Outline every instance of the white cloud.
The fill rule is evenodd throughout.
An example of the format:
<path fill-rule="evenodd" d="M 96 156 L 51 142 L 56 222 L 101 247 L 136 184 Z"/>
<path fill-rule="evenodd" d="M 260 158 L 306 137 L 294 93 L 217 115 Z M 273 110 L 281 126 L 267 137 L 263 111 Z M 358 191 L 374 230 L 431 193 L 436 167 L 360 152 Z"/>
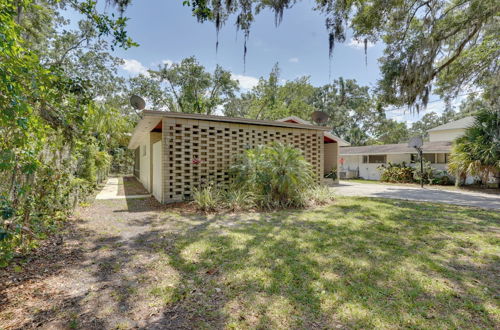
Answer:
<path fill-rule="evenodd" d="M 246 89 L 251 89 L 257 85 L 259 80 L 257 78 L 250 76 L 241 75 L 235 74 L 231 74 L 232 79 L 240 81 L 239 82 L 239 84 L 241 88 Z"/>
<path fill-rule="evenodd" d="M 147 72 L 148 68 L 146 67 L 140 62 L 134 59 L 123 59 L 124 63 L 121 67 L 124 70 L 130 73 L 135 74 L 140 74 L 149 75 L 148 70 Z"/>
<path fill-rule="evenodd" d="M 297 63 L 299 62 L 299 58 L 295 57 L 293 57 L 289 59 L 289 62 L 292 63 Z"/>
<path fill-rule="evenodd" d="M 162 60 L 162 64 L 169 66 L 171 66 L 174 62 L 172 60 L 166 59 L 167 60 Z"/>
<path fill-rule="evenodd" d="M 349 47 L 356 49 L 364 49 L 364 41 L 362 40 L 357 40 L 353 38 L 352 37 L 350 41 L 348 44 Z M 374 46 L 374 44 L 373 43 L 368 41 L 367 46 L 367 48 L 370 48 Z"/>

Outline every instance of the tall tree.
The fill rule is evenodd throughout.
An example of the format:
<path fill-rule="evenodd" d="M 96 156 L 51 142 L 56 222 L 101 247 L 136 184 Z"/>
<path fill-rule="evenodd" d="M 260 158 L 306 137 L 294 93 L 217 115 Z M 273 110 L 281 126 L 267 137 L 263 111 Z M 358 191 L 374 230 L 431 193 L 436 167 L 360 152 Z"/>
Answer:
<path fill-rule="evenodd" d="M 280 70 L 277 62 L 273 67 L 267 78 L 261 77 L 257 85 L 249 91 L 243 94 L 238 98 L 229 103 L 230 107 L 225 109 L 224 114 L 229 115 L 236 114 L 240 116 L 257 119 L 275 120 L 290 116 L 295 116 L 309 121 L 311 114 L 315 109 L 312 104 L 312 100 L 315 90 L 309 81 L 309 77 L 304 76 L 290 81 L 283 81 L 280 77 Z"/>
<path fill-rule="evenodd" d="M 328 124 L 334 134 L 345 139 L 353 144 L 358 145 L 366 143 L 373 129 L 373 124 L 379 117 L 383 115 L 382 109 L 376 105 L 376 101 L 371 95 L 368 87 L 358 85 L 355 80 L 345 80 L 340 78 L 331 83 L 315 89 L 315 93 L 312 99 L 312 104 L 316 109 L 324 112 L 329 115 L 329 120 Z"/>
<path fill-rule="evenodd" d="M 364 42 L 366 52 L 368 42 L 384 41 L 385 45 L 385 55 L 380 59 L 383 78 L 379 82 L 379 91 L 385 102 L 398 105 L 407 105 L 417 111 L 427 104 L 434 83 L 437 87 L 436 92 L 440 95 L 456 95 L 463 86 L 476 85 L 480 87 L 484 84 L 491 85 L 488 81 L 498 75 L 500 68 L 499 60 L 500 56 L 500 22 L 497 18 L 500 11 L 500 2 L 496 0 L 366 0 L 355 1 L 334 0 L 317 0 L 314 8 L 325 15 L 329 43 L 330 57 L 337 42 L 344 42 L 351 29 L 355 39 Z M 292 7 L 298 0 L 283 0 L 277 1 L 257 0 L 253 1 L 184 1 L 185 5 L 190 3 L 194 16 L 201 22 L 209 20 L 214 22 L 218 32 L 233 14 L 237 16 L 236 26 L 244 32 L 245 38 L 244 55 L 247 48 L 246 43 L 255 17 L 266 8 L 274 11 L 276 25 L 282 21 L 284 11 Z M 119 5 L 126 6 L 130 1 L 115 0 Z"/>
<path fill-rule="evenodd" d="M 166 95 L 165 99 L 168 100 L 170 111 L 177 111 L 189 113 L 193 113 L 214 114 L 216 110 L 223 107 L 235 94 L 239 90 L 237 81 L 231 78 L 231 73 L 218 66 L 215 69 L 213 73 L 209 73 L 193 56 L 185 59 L 179 63 L 165 64 L 158 71 L 150 71 L 150 75 L 157 83 L 162 85 Z"/>

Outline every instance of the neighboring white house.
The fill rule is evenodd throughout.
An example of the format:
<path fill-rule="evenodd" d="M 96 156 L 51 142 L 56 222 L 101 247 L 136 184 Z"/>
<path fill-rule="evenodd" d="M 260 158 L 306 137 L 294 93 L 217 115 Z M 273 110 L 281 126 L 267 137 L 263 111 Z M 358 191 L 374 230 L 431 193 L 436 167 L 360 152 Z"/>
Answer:
<path fill-rule="evenodd" d="M 395 144 L 377 145 L 354 147 L 341 147 L 339 163 L 341 178 L 351 178 L 358 177 L 371 180 L 380 180 L 380 173 L 378 167 L 382 164 L 392 163 L 397 164 L 404 162 L 410 166 L 417 161 L 417 156 L 414 148 L 409 148 L 406 143 L 401 144 Z M 465 118 L 436 127 L 428 131 L 429 135 L 429 141 L 422 146 L 424 159 L 430 162 L 432 167 L 438 170 L 446 170 L 452 145 L 452 141 L 458 137 L 464 134 L 466 128 L 470 126 L 474 121 L 474 117 L 465 117 Z M 466 183 L 472 183 L 474 178 L 468 177 Z"/>

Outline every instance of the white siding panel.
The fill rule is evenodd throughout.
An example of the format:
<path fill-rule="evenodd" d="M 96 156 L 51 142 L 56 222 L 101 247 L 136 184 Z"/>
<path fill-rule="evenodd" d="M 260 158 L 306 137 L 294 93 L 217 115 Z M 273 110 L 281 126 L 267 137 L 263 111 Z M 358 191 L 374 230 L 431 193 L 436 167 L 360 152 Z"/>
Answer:
<path fill-rule="evenodd" d="M 439 141 L 452 141 L 457 138 L 463 135 L 465 131 L 465 129 L 449 129 L 451 130 L 433 131 L 429 132 L 429 140 L 430 142 Z"/>

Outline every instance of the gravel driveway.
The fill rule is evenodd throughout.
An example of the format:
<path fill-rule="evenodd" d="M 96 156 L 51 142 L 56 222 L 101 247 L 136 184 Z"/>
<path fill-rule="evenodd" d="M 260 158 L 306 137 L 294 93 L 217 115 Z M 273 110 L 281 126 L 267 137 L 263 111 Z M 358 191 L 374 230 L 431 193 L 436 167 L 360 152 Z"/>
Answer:
<path fill-rule="evenodd" d="M 335 192 L 340 195 L 349 196 L 358 196 L 388 198 L 432 202 L 453 204 L 500 210 L 500 195 L 487 194 L 477 192 L 451 191 L 432 188 L 424 188 L 405 186 L 363 183 L 345 181 L 341 181 L 340 184 L 334 186 Z"/>

